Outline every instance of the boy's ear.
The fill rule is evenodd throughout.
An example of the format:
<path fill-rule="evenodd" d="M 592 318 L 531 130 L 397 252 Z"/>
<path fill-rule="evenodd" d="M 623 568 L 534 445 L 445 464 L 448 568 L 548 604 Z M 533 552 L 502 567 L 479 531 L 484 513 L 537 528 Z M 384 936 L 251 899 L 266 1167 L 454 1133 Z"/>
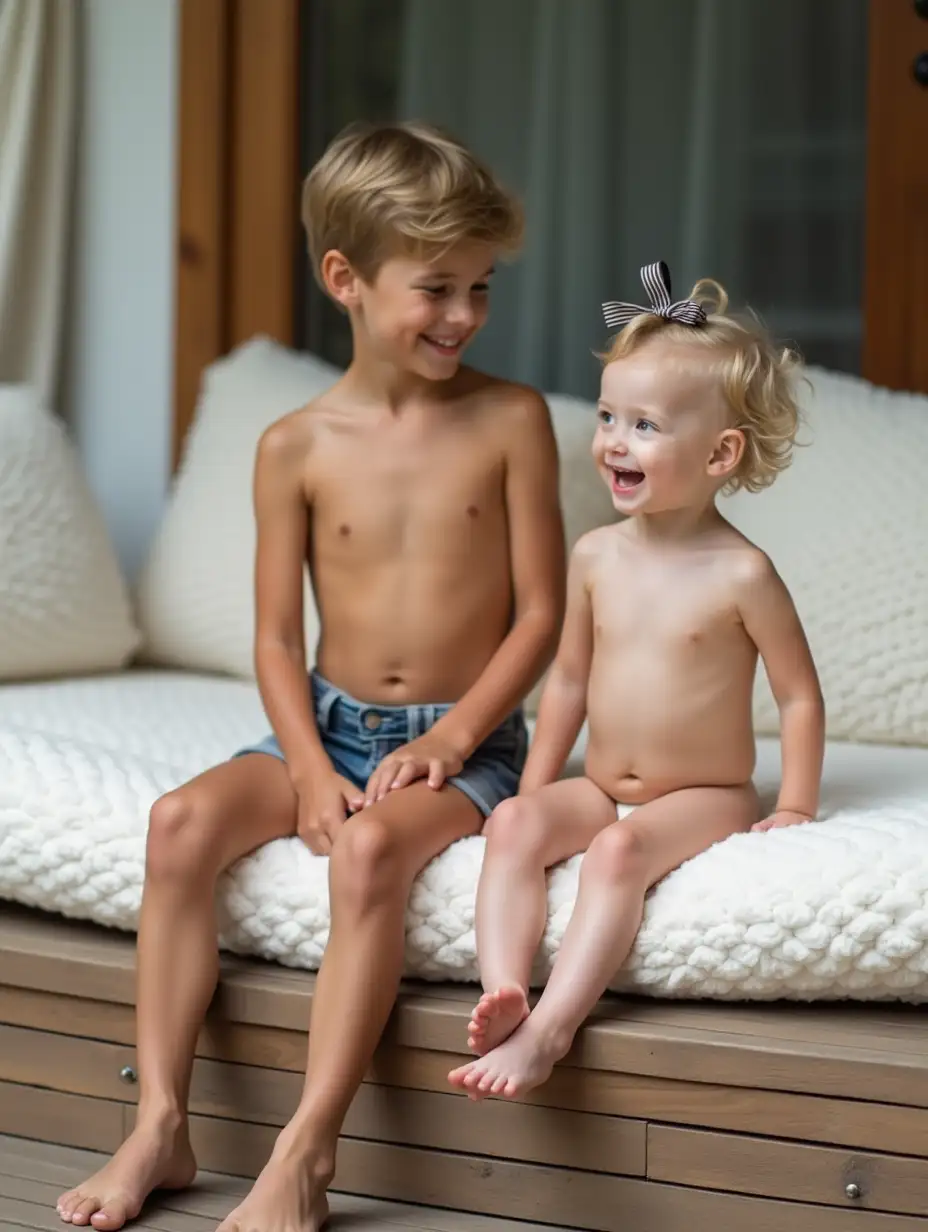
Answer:
<path fill-rule="evenodd" d="M 745 440 L 743 432 L 738 429 L 726 429 L 718 437 L 708 463 L 708 474 L 716 479 L 727 480 L 735 472 L 743 457 L 745 446 Z"/>
<path fill-rule="evenodd" d="M 330 297 L 347 310 L 357 304 L 359 296 L 359 277 L 349 261 L 338 249 L 332 249 L 325 253 L 320 264 L 320 272 L 323 284 Z"/>

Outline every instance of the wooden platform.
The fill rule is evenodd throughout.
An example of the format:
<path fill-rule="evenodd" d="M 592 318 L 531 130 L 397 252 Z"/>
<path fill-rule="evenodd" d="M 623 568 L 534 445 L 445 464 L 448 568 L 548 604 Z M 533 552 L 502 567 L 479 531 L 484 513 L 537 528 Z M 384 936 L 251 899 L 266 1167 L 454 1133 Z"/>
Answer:
<path fill-rule="evenodd" d="M 0 1135 L 0 1232 L 19 1232 L 23 1229 L 61 1232 L 63 1225 L 53 1209 L 59 1195 L 99 1168 L 108 1157 L 103 1154 Z M 331 1232 L 550 1232 L 540 1225 L 470 1215 L 439 1209 L 337 1194 L 331 1198 Z M 132 1227 L 168 1232 L 213 1232 L 217 1224 L 239 1203 L 251 1186 L 250 1179 L 202 1172 L 192 1188 L 182 1193 L 156 1195 Z"/>
<path fill-rule="evenodd" d="M 473 1103 L 449 1090 L 445 1077 L 461 1055 L 473 989 L 412 984 L 405 989 L 385 1040 L 345 1125 L 335 1189 L 346 1194 L 564 1228 L 663 1232 L 928 1232 L 928 1011 L 906 1007 L 738 1006 L 613 999 L 604 1004 L 549 1083 L 523 1103 Z M 132 1124 L 135 1093 L 133 1040 L 134 938 L 0 906 L 0 1133 L 100 1151 L 114 1150 Z M 200 1040 L 192 1090 L 193 1138 L 203 1169 L 254 1177 L 298 1099 L 313 978 L 272 965 L 228 959 L 211 1019 Z"/>

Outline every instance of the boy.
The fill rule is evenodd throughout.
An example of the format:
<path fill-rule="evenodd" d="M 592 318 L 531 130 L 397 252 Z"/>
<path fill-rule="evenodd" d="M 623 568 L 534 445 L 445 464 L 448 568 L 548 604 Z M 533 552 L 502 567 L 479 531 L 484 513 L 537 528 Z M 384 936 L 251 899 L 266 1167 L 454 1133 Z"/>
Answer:
<path fill-rule="evenodd" d="M 624 522 L 593 531 L 578 542 L 569 567 L 567 615 L 517 798 L 502 804 L 490 818 L 477 904 L 477 942 L 485 994 L 472 1014 L 469 1045 L 481 1058 L 450 1072 L 449 1081 L 474 1097 L 520 1095 L 546 1080 L 634 944 L 648 889 L 677 866 L 733 833 L 811 821 L 817 812 L 824 743 L 824 710 L 816 672 L 792 600 L 768 558 L 721 517 L 715 499 L 721 489 L 761 490 L 788 464 L 798 417 L 792 386 L 795 357 L 774 347 L 754 321 L 740 322 L 725 315 L 726 296 L 716 284 L 698 284 L 690 300 L 671 305 L 669 273 L 661 263 L 641 271 L 653 306 L 607 305 L 609 324 L 629 322 L 606 355 L 592 456 Z M 546 925 L 545 869 L 584 850 L 577 902 L 547 987 L 532 1012 L 526 998 L 533 958 Z M 760 822 L 758 798 L 751 781 L 755 756 L 750 702 L 758 655 L 763 659 L 781 713 L 782 785 L 774 814 Z M 585 715 L 590 724 L 584 777 L 556 782 Z M 715 311 L 707 317 L 703 304 L 715 292 Z"/>
<path fill-rule="evenodd" d="M 563 602 L 563 532 L 558 500 L 556 447 L 546 406 L 538 393 L 465 369 L 460 357 L 487 317 L 489 281 L 497 254 L 516 248 L 522 226 L 516 206 L 470 153 L 433 129 L 411 124 L 353 128 L 335 140 L 304 185 L 304 216 L 313 266 L 324 290 L 351 318 L 353 361 L 334 389 L 270 427 L 260 442 L 255 473 L 258 684 L 275 736 L 157 801 L 152 811 L 139 935 L 138 1030 L 140 1097 L 136 1129 L 106 1168 L 58 1202 L 67 1222 L 114 1230 L 136 1214 L 151 1189 L 189 1185 L 197 1169 L 188 1139 L 186 1105 L 196 1036 L 215 988 L 218 964 L 213 898 L 220 872 L 260 844 L 297 832 L 315 853 L 330 857 L 331 932 L 313 998 L 306 1081 L 302 1099 L 248 1198 L 221 1226 L 227 1232 L 317 1232 L 327 1217 L 326 1188 L 333 1174 L 338 1133 L 393 1006 L 403 965 L 405 909 L 412 881 L 425 864 L 455 840 L 479 832 L 488 813 L 517 787 L 527 741 L 518 705 L 552 656 Z M 303 568 L 309 562 L 321 623 L 315 670 L 307 682 L 301 603 Z"/>

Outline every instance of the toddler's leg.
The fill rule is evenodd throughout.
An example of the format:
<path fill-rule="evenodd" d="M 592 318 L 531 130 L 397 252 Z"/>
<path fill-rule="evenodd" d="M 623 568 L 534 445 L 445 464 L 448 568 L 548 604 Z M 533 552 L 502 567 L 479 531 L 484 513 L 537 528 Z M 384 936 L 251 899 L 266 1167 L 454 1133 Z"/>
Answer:
<path fill-rule="evenodd" d="M 187 1100 L 196 1040 L 219 976 L 214 894 L 219 874 L 241 856 L 276 837 L 293 834 L 296 818 L 295 798 L 284 762 L 267 755 L 248 755 L 217 767 L 158 800 L 151 810 L 137 956 L 137 1048 L 140 1095 L 135 1130 L 102 1171 L 59 1199 L 58 1211 L 64 1221 L 110 1231 L 135 1216 L 153 1187 L 183 1187 L 192 1181 L 196 1168 L 187 1133 Z"/>
<path fill-rule="evenodd" d="M 406 908 L 414 877 L 431 859 L 457 839 L 479 831 L 482 819 L 475 805 L 453 786 L 437 791 L 417 781 L 349 818 L 338 835 L 330 860 L 331 930 L 313 997 L 306 1082 L 299 1107 L 279 1137 L 271 1157 L 248 1197 L 222 1224 L 220 1232 L 318 1232 L 327 1215 L 326 1190 L 334 1170 L 337 1139 L 347 1110 L 366 1072 L 396 998 L 404 961 Z"/>
<path fill-rule="evenodd" d="M 575 1034 L 627 956 L 639 927 L 646 891 L 670 871 L 732 833 L 747 830 L 760 816 L 756 792 L 749 786 L 726 788 L 695 788 L 677 791 L 640 807 L 626 820 L 613 822 L 593 840 L 583 860 L 577 901 L 548 985 L 532 1013 L 503 1045 L 467 1066 L 461 1085 L 476 1098 L 488 1095 L 517 1096 L 547 1080 L 555 1063 L 568 1052 Z"/>
<path fill-rule="evenodd" d="M 546 869 L 588 846 L 593 837 L 615 819 L 615 805 L 590 779 L 578 778 L 554 783 L 529 796 L 520 796 L 504 801 L 490 817 L 485 828 L 486 848 L 477 894 L 476 911 L 477 950 L 484 993 L 474 1011 L 469 1027 L 468 1046 L 479 1055 L 490 1051 L 511 1034 L 528 1013 L 527 995 L 533 960 L 545 928 L 547 905 Z M 458 1086 L 463 1070 L 455 1070 L 449 1077 Z"/>

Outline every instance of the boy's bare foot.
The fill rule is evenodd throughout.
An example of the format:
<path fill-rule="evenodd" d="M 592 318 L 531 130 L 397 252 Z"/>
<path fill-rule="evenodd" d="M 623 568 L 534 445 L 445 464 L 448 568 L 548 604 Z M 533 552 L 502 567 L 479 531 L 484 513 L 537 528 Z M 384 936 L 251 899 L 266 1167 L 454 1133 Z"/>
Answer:
<path fill-rule="evenodd" d="M 517 985 L 506 985 L 493 992 L 484 993 L 474 1010 L 468 1026 L 468 1047 L 480 1057 L 497 1047 L 512 1034 L 529 1013 L 525 991 Z"/>
<path fill-rule="evenodd" d="M 150 1193 L 156 1189 L 181 1189 L 191 1184 L 196 1174 L 197 1166 L 189 1141 L 186 1125 L 176 1118 L 168 1123 L 162 1121 L 140 1122 L 109 1162 L 86 1182 L 61 1196 L 56 1209 L 64 1222 L 79 1226 L 89 1225 L 103 1232 L 111 1232 L 137 1216 Z"/>
<path fill-rule="evenodd" d="M 326 1193 L 332 1170 L 314 1168 L 303 1152 L 289 1152 L 279 1141 L 270 1159 L 258 1177 L 250 1193 L 219 1226 L 218 1232 L 320 1232 L 330 1215 Z"/>
<path fill-rule="evenodd" d="M 569 1047 L 569 1041 L 559 1041 L 538 1032 L 529 1017 L 503 1043 L 485 1055 L 448 1073 L 450 1083 L 460 1088 L 475 1100 L 491 1096 L 515 1098 L 544 1083 L 549 1078 L 555 1063 L 565 1055 Z"/>

